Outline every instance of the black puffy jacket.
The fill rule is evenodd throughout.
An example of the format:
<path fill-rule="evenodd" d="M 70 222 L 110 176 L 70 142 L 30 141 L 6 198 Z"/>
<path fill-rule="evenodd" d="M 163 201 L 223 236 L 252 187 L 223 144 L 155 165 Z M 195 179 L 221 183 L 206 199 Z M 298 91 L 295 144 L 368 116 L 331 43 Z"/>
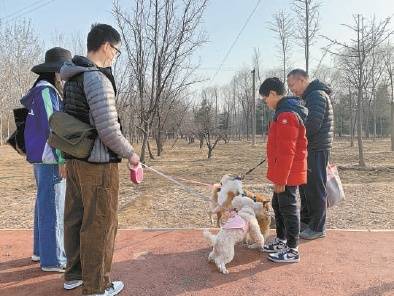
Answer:
<path fill-rule="evenodd" d="M 302 97 L 305 101 L 305 105 L 308 109 L 308 116 L 305 124 L 308 141 L 308 151 L 321 151 L 330 150 L 332 146 L 334 131 L 334 118 L 332 105 L 330 97 L 329 97 L 332 91 L 328 86 L 318 80 L 314 80 L 307 87 Z"/>

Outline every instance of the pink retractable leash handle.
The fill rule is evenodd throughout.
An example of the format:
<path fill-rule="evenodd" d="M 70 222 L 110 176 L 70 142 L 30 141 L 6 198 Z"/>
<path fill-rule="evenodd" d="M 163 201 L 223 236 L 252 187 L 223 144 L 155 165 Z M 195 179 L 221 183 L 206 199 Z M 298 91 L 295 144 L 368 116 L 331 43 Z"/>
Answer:
<path fill-rule="evenodd" d="M 143 169 L 141 163 L 137 163 L 139 164 L 135 166 L 130 166 L 132 165 L 128 164 L 128 167 L 130 171 L 130 179 L 134 184 L 138 184 L 142 182 L 144 174 L 143 173 Z"/>

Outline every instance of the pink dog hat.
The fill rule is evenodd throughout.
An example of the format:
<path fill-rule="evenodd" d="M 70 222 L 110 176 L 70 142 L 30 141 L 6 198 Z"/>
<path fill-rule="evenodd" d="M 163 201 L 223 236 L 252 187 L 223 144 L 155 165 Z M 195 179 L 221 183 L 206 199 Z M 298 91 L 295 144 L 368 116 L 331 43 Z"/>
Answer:
<path fill-rule="evenodd" d="M 143 169 L 141 163 L 140 163 L 136 166 L 132 166 L 134 167 L 129 166 L 130 174 L 130 179 L 133 183 L 138 184 L 142 182 L 143 180 Z"/>

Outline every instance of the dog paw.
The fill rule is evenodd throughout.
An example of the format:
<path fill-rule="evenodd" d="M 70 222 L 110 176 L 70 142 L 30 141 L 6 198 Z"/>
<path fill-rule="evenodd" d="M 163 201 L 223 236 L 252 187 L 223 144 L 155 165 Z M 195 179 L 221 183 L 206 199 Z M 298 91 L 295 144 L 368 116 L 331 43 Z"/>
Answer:
<path fill-rule="evenodd" d="M 226 269 L 225 264 L 221 264 L 217 266 L 219 267 L 218 268 L 220 272 L 224 274 L 228 274 L 230 272 Z"/>

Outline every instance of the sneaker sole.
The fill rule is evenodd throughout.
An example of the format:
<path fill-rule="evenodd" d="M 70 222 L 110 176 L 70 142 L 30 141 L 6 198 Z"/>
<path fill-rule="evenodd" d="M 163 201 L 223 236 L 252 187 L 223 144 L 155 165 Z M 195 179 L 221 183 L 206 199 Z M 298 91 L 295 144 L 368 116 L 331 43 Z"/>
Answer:
<path fill-rule="evenodd" d="M 316 237 L 304 237 L 300 236 L 301 239 L 308 240 L 313 240 L 326 237 L 326 234 L 321 235 Z"/>
<path fill-rule="evenodd" d="M 277 259 L 270 257 L 268 257 L 269 260 L 276 263 L 296 263 L 300 262 L 300 261 L 299 257 L 298 259 L 290 260 L 283 260 Z"/>
<path fill-rule="evenodd" d="M 274 250 L 268 250 L 262 249 L 263 252 L 268 253 L 276 253 L 281 251 L 282 250 L 284 249 Z"/>
<path fill-rule="evenodd" d="M 39 262 L 40 261 L 40 257 L 33 255 L 31 258 L 32 261 L 35 262 Z"/>
<path fill-rule="evenodd" d="M 113 296 L 117 295 L 123 290 L 125 286 L 123 282 L 122 284 L 118 291 L 114 293 L 111 293 L 107 292 L 109 296 Z"/>
<path fill-rule="evenodd" d="M 41 270 L 45 272 L 55 272 L 64 273 L 65 271 L 65 269 L 55 268 L 50 268 L 42 267 Z"/>
<path fill-rule="evenodd" d="M 72 285 L 70 285 L 64 284 L 64 289 L 67 290 L 71 290 L 76 288 L 82 286 L 83 282 L 81 281 L 79 281 L 79 282 Z"/>

